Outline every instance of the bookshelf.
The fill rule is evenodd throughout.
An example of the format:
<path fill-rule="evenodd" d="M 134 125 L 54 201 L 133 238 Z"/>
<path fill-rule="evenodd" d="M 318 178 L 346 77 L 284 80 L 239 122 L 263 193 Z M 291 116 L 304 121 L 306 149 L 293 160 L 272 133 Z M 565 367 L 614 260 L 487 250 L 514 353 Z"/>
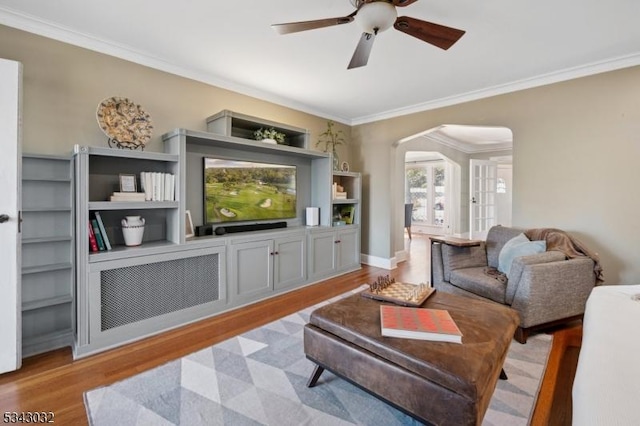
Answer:
<path fill-rule="evenodd" d="M 22 247 L 22 356 L 26 357 L 67 346 L 71 346 L 73 342 L 74 318 L 74 281 L 73 188 L 72 159 L 68 157 L 22 154 L 22 202 L 23 206 Z"/>

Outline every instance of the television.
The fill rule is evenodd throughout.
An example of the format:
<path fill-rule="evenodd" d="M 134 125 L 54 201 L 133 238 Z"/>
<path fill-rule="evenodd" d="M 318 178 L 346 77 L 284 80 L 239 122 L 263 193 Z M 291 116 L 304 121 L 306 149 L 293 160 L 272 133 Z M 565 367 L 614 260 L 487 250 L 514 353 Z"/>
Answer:
<path fill-rule="evenodd" d="M 204 180 L 203 184 L 204 200 L 204 217 L 206 223 L 217 223 L 295 218 L 297 214 L 296 181 L 297 166 L 246 161 L 211 158 L 204 157 Z"/>

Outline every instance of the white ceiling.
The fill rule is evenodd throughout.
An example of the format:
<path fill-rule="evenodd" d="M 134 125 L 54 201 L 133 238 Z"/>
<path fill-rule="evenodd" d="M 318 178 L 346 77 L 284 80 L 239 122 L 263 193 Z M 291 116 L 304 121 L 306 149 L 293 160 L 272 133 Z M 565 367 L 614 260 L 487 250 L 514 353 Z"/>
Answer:
<path fill-rule="evenodd" d="M 349 124 L 356 124 L 457 103 L 576 77 L 640 64 L 640 0 L 539 0 L 535 1 L 491 0 L 422 0 L 398 10 L 399 14 L 465 30 L 466 34 L 447 52 L 392 29 L 378 35 L 367 66 L 350 70 L 346 68 L 362 32 L 356 23 L 279 36 L 269 24 L 345 16 L 354 10 L 348 0 L 191 0 L 187 1 L 151 0 L 111 0 L 107 2 L 80 0 L 0 0 L 0 23 L 112 55 Z"/>

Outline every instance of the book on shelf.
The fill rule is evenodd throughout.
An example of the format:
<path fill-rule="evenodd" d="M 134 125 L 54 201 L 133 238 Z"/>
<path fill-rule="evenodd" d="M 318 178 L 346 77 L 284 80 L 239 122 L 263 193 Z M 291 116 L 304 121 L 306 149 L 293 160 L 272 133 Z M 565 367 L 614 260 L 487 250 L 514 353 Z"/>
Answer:
<path fill-rule="evenodd" d="M 455 343 L 462 343 L 462 334 L 456 324 L 447 310 L 408 307 L 392 305 L 381 305 L 380 308 L 382 336 Z"/>
<path fill-rule="evenodd" d="M 145 193 L 131 192 L 115 192 L 110 196 L 110 201 L 115 202 L 141 202 L 145 201 Z"/>
<path fill-rule="evenodd" d="M 347 193 L 344 189 L 344 187 L 334 182 L 332 186 L 332 193 L 333 199 L 347 199 Z"/>
<path fill-rule="evenodd" d="M 106 232 L 106 230 L 100 214 L 97 210 L 94 214 L 105 246 L 106 250 L 111 250 L 112 248 L 110 241 Z"/>
<path fill-rule="evenodd" d="M 175 201 L 175 177 L 172 173 L 152 172 L 140 172 L 140 179 L 143 191 L 145 201 Z"/>
<path fill-rule="evenodd" d="M 99 250 L 91 222 L 89 220 L 88 225 L 88 229 L 89 241 L 90 251 L 93 252 L 98 252 Z"/>
<path fill-rule="evenodd" d="M 96 219 L 92 219 L 90 220 L 94 234 L 98 247 L 99 251 L 105 251 L 106 248 Z"/>

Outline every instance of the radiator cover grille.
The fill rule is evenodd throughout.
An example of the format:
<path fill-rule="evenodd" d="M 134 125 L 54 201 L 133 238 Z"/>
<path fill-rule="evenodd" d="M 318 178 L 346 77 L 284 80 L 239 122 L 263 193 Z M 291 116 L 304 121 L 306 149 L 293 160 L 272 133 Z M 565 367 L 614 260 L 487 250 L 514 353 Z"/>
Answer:
<path fill-rule="evenodd" d="M 101 272 L 101 327 L 103 331 L 206 303 L 219 300 L 219 254 L 213 254 L 113 269 Z"/>

